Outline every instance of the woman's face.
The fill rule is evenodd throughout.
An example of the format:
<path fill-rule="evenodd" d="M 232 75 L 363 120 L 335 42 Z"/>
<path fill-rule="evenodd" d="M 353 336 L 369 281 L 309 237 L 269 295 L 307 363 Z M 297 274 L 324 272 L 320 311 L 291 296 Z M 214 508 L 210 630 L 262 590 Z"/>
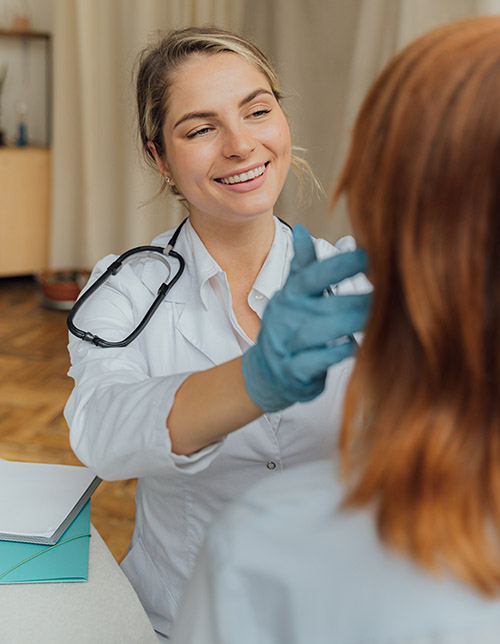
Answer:
<path fill-rule="evenodd" d="M 265 76 L 255 67 L 236 54 L 223 53 L 210 55 L 193 55 L 175 74 L 169 96 L 168 113 L 163 130 L 166 154 L 164 169 L 176 187 L 189 203 L 192 217 L 209 216 L 225 220 L 246 219 L 271 212 L 284 184 L 290 166 L 291 144 L 288 122 Z"/>

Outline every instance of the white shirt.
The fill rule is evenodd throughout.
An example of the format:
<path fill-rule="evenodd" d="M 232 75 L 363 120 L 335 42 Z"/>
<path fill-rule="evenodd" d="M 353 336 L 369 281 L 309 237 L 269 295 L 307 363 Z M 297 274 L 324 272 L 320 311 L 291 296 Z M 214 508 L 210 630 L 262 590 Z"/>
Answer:
<path fill-rule="evenodd" d="M 138 594 L 157 632 L 168 634 L 182 588 L 193 567 L 207 526 L 225 505 L 257 481 L 298 464 L 317 459 L 330 452 L 339 420 L 345 387 L 352 365 L 352 359 L 330 368 L 325 393 L 310 403 L 295 405 L 282 412 L 265 415 L 191 456 L 173 455 L 166 423 L 177 389 L 189 374 L 237 358 L 250 343 L 233 314 L 227 277 L 207 251 L 188 220 L 180 234 L 174 249 L 185 258 L 186 268 L 179 281 L 168 294 L 142 334 L 127 347 L 103 349 L 70 336 L 71 375 L 76 383 L 65 410 L 73 449 L 81 461 L 106 480 L 138 478 L 135 528 L 130 550 L 121 565 Z M 112 341 L 125 338 L 147 311 L 167 271 L 161 261 L 141 258 L 125 265 L 110 285 L 105 285 L 83 306 L 76 319 L 77 326 Z M 291 231 L 276 219 L 276 233 L 272 248 L 249 296 L 249 305 L 261 316 L 268 300 L 285 282 L 293 252 Z M 323 240 L 316 240 L 317 255 L 321 258 L 339 251 Z M 92 281 L 116 258 L 112 255 L 97 263 Z M 165 246 L 174 231 L 168 231 L 154 240 L 155 245 Z M 343 241 L 342 250 L 355 246 L 351 238 Z M 354 288 L 353 284 L 342 284 L 342 289 Z"/>
<path fill-rule="evenodd" d="M 186 588 L 173 629 L 172 644 L 496 644 L 500 641 L 500 599 L 487 599 L 450 576 L 434 577 L 408 559 L 381 545 L 377 535 L 374 518 L 370 509 L 341 511 L 343 489 L 336 478 L 332 462 L 320 462 L 299 467 L 260 483 L 229 507 L 210 528 L 193 575 Z"/>

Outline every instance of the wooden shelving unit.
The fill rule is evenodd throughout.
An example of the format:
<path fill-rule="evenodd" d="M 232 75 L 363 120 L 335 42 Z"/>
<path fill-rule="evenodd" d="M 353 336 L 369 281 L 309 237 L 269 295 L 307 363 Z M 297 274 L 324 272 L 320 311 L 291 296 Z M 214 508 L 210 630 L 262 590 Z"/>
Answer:
<path fill-rule="evenodd" d="M 21 147 L 0 147 L 0 264 L 0 277 L 33 274 L 45 268 L 48 262 L 48 245 L 50 206 L 50 187 L 51 183 L 50 162 L 51 153 L 49 148 Z"/>
<path fill-rule="evenodd" d="M 30 31 L 24 32 L 0 30 L 0 39 L 14 39 L 26 42 L 33 40 L 43 40 L 45 45 L 46 83 L 45 91 L 46 109 L 46 136 L 47 146 L 41 147 L 28 146 L 24 147 L 0 146 L 0 277 L 34 274 L 47 267 L 48 260 L 51 172 L 51 157 L 50 142 L 51 138 L 52 66 L 51 35 L 45 32 Z"/>

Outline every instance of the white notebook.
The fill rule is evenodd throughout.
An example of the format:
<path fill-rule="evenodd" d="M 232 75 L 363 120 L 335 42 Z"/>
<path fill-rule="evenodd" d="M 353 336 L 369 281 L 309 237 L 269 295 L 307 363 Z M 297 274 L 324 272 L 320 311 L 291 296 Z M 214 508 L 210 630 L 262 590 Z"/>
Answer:
<path fill-rule="evenodd" d="M 30 463 L 9 461 L 0 459 L 0 540 L 25 542 L 51 545 L 55 544 L 69 525 L 86 503 L 101 481 L 92 471 L 85 467 L 51 464 Z"/>

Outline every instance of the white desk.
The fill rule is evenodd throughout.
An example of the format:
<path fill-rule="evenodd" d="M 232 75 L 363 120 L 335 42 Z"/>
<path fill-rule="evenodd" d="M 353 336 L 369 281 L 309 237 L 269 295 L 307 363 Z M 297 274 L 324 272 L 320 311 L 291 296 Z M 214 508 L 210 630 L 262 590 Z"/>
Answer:
<path fill-rule="evenodd" d="M 0 644 L 158 644 L 158 640 L 137 595 L 95 528 L 91 526 L 89 569 L 89 582 L 0 585 Z"/>

